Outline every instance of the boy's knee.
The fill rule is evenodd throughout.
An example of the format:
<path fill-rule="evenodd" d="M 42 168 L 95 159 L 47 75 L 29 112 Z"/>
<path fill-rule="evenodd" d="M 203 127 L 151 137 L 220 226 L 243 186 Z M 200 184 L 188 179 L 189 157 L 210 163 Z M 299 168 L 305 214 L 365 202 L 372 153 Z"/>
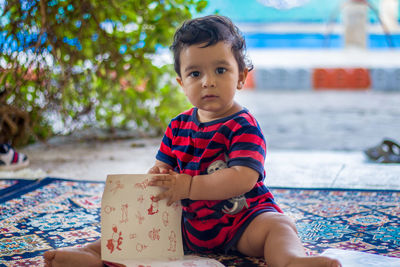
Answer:
<path fill-rule="evenodd" d="M 261 214 L 255 218 L 253 222 L 249 225 L 240 239 L 237 245 L 239 251 L 246 255 L 253 256 L 262 256 L 264 253 L 264 248 L 265 242 L 268 237 L 271 233 L 275 233 L 284 231 L 294 231 L 297 235 L 297 232 L 294 220 L 284 214 L 278 213 L 267 212 Z"/>
<path fill-rule="evenodd" d="M 290 228 L 296 232 L 297 234 L 297 229 L 294 220 L 286 215 L 279 213 L 271 213 L 269 217 L 269 222 L 271 225 L 271 227 L 286 227 Z"/>

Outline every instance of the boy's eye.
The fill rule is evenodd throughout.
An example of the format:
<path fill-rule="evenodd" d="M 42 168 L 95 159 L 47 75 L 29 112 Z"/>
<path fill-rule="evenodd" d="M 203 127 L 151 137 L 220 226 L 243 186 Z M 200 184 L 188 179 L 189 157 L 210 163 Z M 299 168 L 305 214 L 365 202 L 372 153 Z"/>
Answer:
<path fill-rule="evenodd" d="M 222 74 L 227 71 L 226 70 L 226 69 L 222 67 L 220 67 L 216 69 L 216 73 L 218 74 Z"/>
<path fill-rule="evenodd" d="M 200 73 L 199 71 L 195 71 L 193 72 L 192 72 L 188 75 L 191 77 L 199 77 Z"/>

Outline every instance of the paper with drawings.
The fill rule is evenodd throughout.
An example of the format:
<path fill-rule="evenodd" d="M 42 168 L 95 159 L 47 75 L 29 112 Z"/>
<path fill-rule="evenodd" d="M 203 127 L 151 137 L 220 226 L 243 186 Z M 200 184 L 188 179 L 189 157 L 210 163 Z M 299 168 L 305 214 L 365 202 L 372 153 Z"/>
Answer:
<path fill-rule="evenodd" d="M 209 258 L 196 256 L 192 255 L 188 255 L 183 257 L 184 258 L 180 260 L 170 261 L 144 260 L 131 260 L 119 261 L 118 263 L 124 265 L 128 267 L 134 267 L 132 266 L 139 267 L 224 267 L 224 265 L 217 261 Z M 112 264 L 105 262 L 108 266 L 112 267 L 117 266 Z"/>
<path fill-rule="evenodd" d="M 153 175 L 147 174 L 124 174 L 122 175 L 108 175 L 102 199 L 101 216 L 101 250 L 102 260 L 110 262 L 122 263 L 128 266 L 137 266 L 141 264 L 147 264 L 153 266 L 186 266 L 190 262 L 194 266 L 224 266 L 218 262 L 207 258 L 193 257 L 184 257 L 181 232 L 181 218 L 182 210 L 179 201 L 168 207 L 165 200 L 153 201 L 154 197 L 164 190 L 159 187 L 147 186 Z"/>

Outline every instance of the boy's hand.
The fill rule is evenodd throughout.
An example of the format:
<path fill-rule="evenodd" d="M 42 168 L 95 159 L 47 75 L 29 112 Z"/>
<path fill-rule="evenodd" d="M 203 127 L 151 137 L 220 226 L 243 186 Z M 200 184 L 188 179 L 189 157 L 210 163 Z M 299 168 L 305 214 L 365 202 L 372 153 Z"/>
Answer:
<path fill-rule="evenodd" d="M 149 169 L 148 174 L 168 174 L 171 169 L 163 167 L 157 166 L 153 166 L 153 167 Z"/>
<path fill-rule="evenodd" d="M 165 188 L 166 190 L 155 197 L 156 201 L 166 198 L 168 207 L 176 201 L 183 199 L 189 198 L 192 176 L 185 174 L 179 174 L 171 170 L 170 170 L 168 175 L 162 175 L 151 178 L 153 179 L 149 183 L 150 186 L 159 186 Z"/>

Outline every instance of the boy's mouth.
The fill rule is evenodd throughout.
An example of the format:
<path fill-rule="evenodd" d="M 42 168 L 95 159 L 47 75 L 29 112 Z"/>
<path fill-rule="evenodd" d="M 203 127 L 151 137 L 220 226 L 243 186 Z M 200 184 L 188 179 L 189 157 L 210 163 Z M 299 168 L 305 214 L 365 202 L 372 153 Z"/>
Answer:
<path fill-rule="evenodd" d="M 203 96 L 202 99 L 210 99 L 218 97 L 217 95 L 208 94 L 208 95 Z"/>

